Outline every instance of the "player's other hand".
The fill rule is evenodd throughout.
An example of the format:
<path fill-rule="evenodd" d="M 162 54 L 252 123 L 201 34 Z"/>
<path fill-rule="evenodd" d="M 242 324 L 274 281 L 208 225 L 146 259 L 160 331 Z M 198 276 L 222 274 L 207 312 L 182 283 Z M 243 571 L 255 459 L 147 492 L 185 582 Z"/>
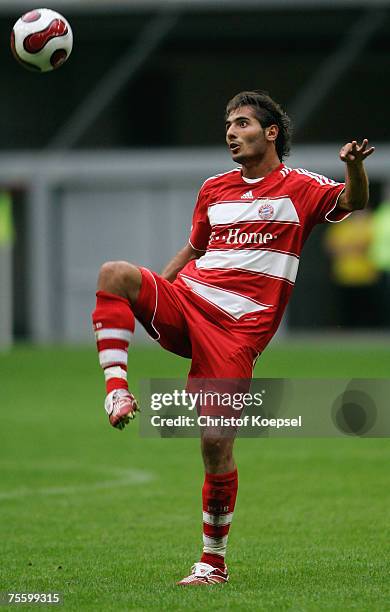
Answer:
<path fill-rule="evenodd" d="M 343 162 L 348 163 L 362 162 L 370 155 L 374 152 L 375 148 L 373 147 L 368 147 L 368 140 L 364 139 L 360 145 L 356 140 L 346 143 L 341 149 L 339 154 L 340 158 Z"/>

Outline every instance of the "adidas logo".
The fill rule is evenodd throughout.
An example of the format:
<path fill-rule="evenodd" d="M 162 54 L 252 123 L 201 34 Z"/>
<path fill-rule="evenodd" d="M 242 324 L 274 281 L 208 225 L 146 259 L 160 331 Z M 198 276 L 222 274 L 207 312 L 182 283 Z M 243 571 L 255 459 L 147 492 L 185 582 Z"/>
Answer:
<path fill-rule="evenodd" d="M 253 199 L 254 197 L 252 192 L 251 190 L 245 193 L 241 196 L 241 199 Z"/>

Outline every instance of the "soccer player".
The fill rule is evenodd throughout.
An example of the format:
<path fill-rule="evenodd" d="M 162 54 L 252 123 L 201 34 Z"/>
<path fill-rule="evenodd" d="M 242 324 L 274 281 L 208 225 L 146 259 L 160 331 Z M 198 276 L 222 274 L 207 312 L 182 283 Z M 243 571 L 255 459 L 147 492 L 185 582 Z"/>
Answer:
<path fill-rule="evenodd" d="M 354 210 L 364 208 L 368 201 L 368 181 L 363 162 L 374 150 L 366 140 L 349 142 L 341 148 L 339 155 L 345 166 L 345 184 L 303 169 L 292 169 L 282 163 L 290 148 L 290 120 L 281 107 L 264 92 L 242 92 L 231 98 L 226 107 L 226 142 L 237 168 L 206 180 L 200 190 L 193 215 L 193 221 L 189 242 L 171 261 L 160 275 L 145 268 L 121 261 L 104 263 L 99 274 L 96 308 L 93 315 L 100 365 L 104 370 L 107 394 L 105 406 L 111 425 L 121 429 L 136 415 L 137 403 L 127 386 L 127 351 L 137 319 L 163 348 L 192 360 L 188 379 L 251 379 L 255 361 L 276 332 L 294 285 L 302 248 L 311 230 L 317 223 L 341 221 Z M 202 490 L 203 508 L 203 553 L 190 574 L 178 583 L 182 585 L 205 585 L 228 582 L 225 557 L 228 534 L 233 515 L 238 485 L 237 469 L 233 457 L 234 436 L 217 436 L 205 428 L 200 439 L 206 477 Z"/>

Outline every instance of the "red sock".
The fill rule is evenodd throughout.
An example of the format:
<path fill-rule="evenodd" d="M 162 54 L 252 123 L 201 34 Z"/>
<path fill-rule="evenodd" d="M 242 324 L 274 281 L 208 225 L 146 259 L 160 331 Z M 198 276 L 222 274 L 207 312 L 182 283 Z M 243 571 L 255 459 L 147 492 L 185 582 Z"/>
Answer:
<path fill-rule="evenodd" d="M 232 472 L 221 474 L 210 474 L 206 473 L 202 491 L 203 507 L 203 553 L 201 561 L 223 570 L 225 566 L 225 558 L 228 534 L 233 515 L 237 493 L 238 485 L 238 477 L 237 468 Z"/>
<path fill-rule="evenodd" d="M 100 365 L 104 369 L 107 393 L 118 388 L 128 389 L 127 378 L 127 353 L 129 344 L 135 328 L 135 319 L 128 300 L 120 296 L 103 291 L 98 291 L 95 311 L 91 314 L 96 338 Z"/>

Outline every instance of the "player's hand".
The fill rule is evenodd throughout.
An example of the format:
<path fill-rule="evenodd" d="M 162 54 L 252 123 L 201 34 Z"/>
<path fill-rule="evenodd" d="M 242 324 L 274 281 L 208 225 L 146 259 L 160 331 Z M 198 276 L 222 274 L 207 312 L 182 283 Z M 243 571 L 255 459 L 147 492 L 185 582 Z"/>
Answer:
<path fill-rule="evenodd" d="M 358 142 L 355 140 L 345 144 L 341 149 L 339 154 L 342 161 L 349 164 L 358 162 L 362 162 L 370 155 L 375 151 L 375 147 L 368 147 L 368 140 L 365 138 L 359 146 Z"/>

